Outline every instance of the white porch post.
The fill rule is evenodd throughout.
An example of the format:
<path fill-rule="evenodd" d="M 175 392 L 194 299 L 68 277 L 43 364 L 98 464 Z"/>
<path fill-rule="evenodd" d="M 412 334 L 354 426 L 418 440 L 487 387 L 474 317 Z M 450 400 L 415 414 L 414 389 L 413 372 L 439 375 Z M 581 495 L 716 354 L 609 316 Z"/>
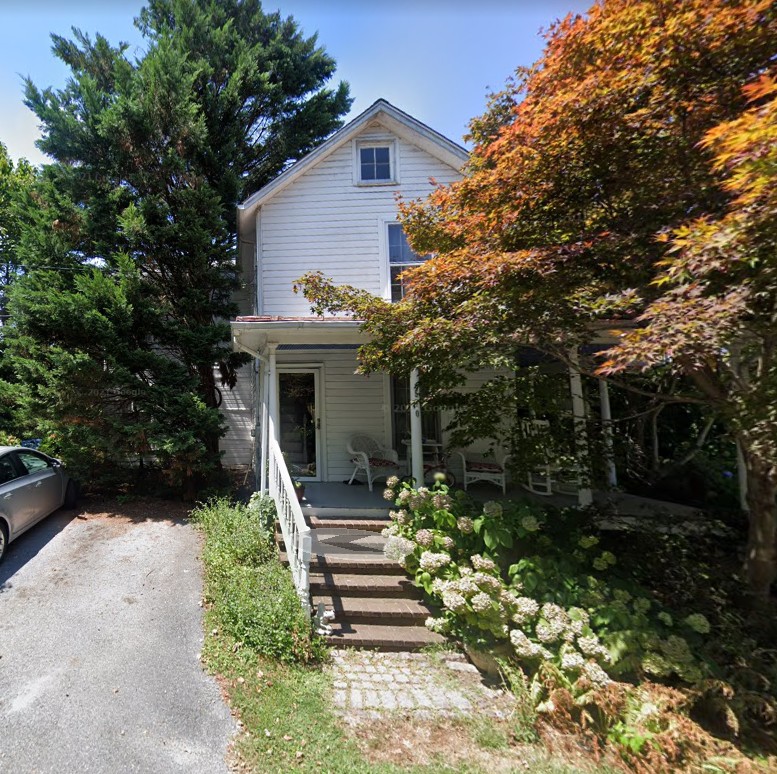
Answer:
<path fill-rule="evenodd" d="M 577 347 L 573 347 L 569 351 L 570 365 L 569 370 L 570 390 L 572 403 L 575 438 L 575 443 L 579 465 L 584 465 L 586 469 L 580 471 L 581 479 L 578 491 L 578 505 L 582 507 L 590 505 L 593 500 L 591 487 L 585 480 L 589 475 L 589 453 L 587 437 L 586 415 L 581 374 L 579 370 L 579 357 Z"/>
<path fill-rule="evenodd" d="M 424 475 L 423 466 L 423 446 L 421 412 L 418 396 L 418 369 L 412 369 L 410 375 L 410 419 L 412 475 L 416 482 L 415 487 L 423 486 Z"/>
<path fill-rule="evenodd" d="M 601 412 L 602 428 L 605 452 L 605 465 L 607 480 L 609 487 L 613 488 L 617 487 L 617 472 L 615 464 L 613 449 L 613 437 L 612 418 L 608 384 L 605 379 L 599 379 L 600 410 Z"/>
<path fill-rule="evenodd" d="M 268 418 L 269 412 L 268 408 L 269 396 L 268 392 L 270 383 L 269 376 L 270 369 L 269 362 L 265 361 L 260 361 L 261 375 L 261 430 L 260 490 L 262 494 L 267 494 L 268 445 Z"/>
<path fill-rule="evenodd" d="M 269 397 L 268 404 L 268 427 L 269 437 L 279 442 L 279 403 L 276 352 L 278 344 L 273 343 L 268 345 L 269 352 L 268 365 L 268 393 Z"/>

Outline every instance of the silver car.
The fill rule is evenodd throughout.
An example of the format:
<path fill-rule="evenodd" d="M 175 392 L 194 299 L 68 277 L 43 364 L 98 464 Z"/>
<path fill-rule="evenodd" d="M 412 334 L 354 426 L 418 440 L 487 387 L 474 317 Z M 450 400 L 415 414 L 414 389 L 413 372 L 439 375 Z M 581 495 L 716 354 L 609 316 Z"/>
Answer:
<path fill-rule="evenodd" d="M 62 506 L 75 507 L 78 491 L 76 483 L 68 476 L 60 461 L 32 449 L 0 446 L 0 559 L 2 559 L 8 544 L 36 523 Z"/>

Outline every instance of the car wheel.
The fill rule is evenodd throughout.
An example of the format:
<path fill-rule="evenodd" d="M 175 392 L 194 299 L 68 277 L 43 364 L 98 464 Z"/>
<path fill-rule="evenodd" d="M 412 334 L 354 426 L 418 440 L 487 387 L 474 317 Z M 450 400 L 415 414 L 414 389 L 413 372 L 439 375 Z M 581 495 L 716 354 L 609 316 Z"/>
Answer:
<path fill-rule="evenodd" d="M 0 519 L 0 561 L 1 561 L 5 553 L 8 541 L 8 530 L 4 522 Z"/>
<path fill-rule="evenodd" d="M 68 509 L 76 508 L 78 496 L 78 488 L 75 482 L 71 480 L 68 483 L 66 490 L 63 506 Z"/>

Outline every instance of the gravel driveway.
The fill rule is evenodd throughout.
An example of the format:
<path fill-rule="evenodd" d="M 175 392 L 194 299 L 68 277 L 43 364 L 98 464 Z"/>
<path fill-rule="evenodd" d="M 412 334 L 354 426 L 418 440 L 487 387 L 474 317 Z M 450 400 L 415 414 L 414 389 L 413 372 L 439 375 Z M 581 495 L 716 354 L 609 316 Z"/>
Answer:
<path fill-rule="evenodd" d="M 235 726 L 215 680 L 204 674 L 198 659 L 202 641 L 201 579 L 198 535 L 183 519 L 183 510 L 174 504 L 116 506 L 112 513 L 101 507 L 54 513 L 11 545 L 0 569 L 0 770 L 17 774 L 52 772 L 165 774 L 175 772 L 219 774 L 229 771 L 224 757 Z"/>

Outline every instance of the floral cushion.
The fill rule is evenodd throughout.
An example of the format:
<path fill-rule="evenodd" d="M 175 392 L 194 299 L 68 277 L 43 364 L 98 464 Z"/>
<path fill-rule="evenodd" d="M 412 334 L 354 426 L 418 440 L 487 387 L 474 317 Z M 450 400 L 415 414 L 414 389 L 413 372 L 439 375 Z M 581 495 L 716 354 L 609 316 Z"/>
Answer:
<path fill-rule="evenodd" d="M 372 467 L 396 467 L 397 463 L 392 460 L 380 458 L 375 458 L 371 457 L 369 460 L 369 465 Z"/>
<path fill-rule="evenodd" d="M 503 469 L 499 464 L 495 463 L 478 461 L 479 462 L 467 462 L 467 471 L 482 472 L 502 473 Z"/>

